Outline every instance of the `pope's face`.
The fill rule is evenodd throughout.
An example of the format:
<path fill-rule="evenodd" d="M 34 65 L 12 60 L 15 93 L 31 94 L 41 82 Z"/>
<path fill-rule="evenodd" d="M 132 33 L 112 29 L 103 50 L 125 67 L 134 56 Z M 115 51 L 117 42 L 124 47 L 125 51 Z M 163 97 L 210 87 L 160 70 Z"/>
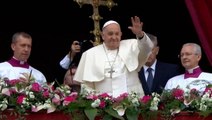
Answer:
<path fill-rule="evenodd" d="M 104 42 L 108 49 L 113 50 L 118 48 L 120 43 L 122 33 L 119 25 L 114 23 L 112 24 L 111 24 L 107 26 L 103 29 L 102 36 L 102 38 Z"/>

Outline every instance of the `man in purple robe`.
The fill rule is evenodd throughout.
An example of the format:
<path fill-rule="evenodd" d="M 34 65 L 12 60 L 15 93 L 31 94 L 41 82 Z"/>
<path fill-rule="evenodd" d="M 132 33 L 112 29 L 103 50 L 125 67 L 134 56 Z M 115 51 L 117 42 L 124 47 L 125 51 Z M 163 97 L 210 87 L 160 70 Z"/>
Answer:
<path fill-rule="evenodd" d="M 4 79 L 6 78 L 10 80 L 18 79 L 23 81 L 24 82 L 29 82 L 29 80 L 35 80 L 36 83 L 37 81 L 40 85 L 44 85 L 42 84 L 46 83 L 46 79 L 44 75 L 38 70 L 34 68 L 27 63 L 27 61 L 30 55 L 31 51 L 32 41 L 32 37 L 28 34 L 24 32 L 18 32 L 14 34 L 12 38 L 11 48 L 13 51 L 13 56 L 10 60 L 0 63 L 0 79 Z"/>
<path fill-rule="evenodd" d="M 201 92 L 203 92 L 205 89 L 207 85 L 212 84 L 212 75 L 211 73 L 203 72 L 200 67 L 199 65 L 199 61 L 201 60 L 202 55 L 201 48 L 198 44 L 194 43 L 185 43 L 182 47 L 180 54 L 180 58 L 182 66 L 185 68 L 185 73 L 174 77 L 168 80 L 168 81 L 165 87 L 165 90 L 170 90 L 176 88 L 180 88 L 184 90 L 184 91 L 188 91 L 192 89 L 195 89 Z"/>

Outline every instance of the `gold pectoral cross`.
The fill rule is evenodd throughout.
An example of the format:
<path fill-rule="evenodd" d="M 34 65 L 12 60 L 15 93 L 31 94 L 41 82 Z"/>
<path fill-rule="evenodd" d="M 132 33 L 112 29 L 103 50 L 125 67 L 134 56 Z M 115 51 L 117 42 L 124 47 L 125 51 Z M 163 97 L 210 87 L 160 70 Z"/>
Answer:
<path fill-rule="evenodd" d="M 107 73 L 110 73 L 110 78 L 112 78 L 112 74 L 116 71 L 113 70 L 113 67 L 111 67 L 110 71 Z"/>

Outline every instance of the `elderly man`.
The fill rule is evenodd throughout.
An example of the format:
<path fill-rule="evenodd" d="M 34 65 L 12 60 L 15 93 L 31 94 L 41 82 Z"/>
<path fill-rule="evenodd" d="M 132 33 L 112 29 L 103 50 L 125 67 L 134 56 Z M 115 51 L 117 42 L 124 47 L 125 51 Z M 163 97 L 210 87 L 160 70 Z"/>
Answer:
<path fill-rule="evenodd" d="M 210 73 L 202 72 L 202 71 L 199 65 L 199 61 L 201 60 L 201 55 L 202 55 L 201 51 L 201 47 L 198 44 L 194 43 L 187 43 L 183 45 L 179 56 L 181 61 L 182 66 L 184 67 L 186 71 L 185 73 L 174 77 L 168 80 L 168 81 L 165 87 L 166 90 L 169 89 L 177 88 L 178 87 L 186 91 L 194 88 L 202 92 L 206 89 L 205 88 L 207 85 L 212 83 L 212 74 Z"/>
<path fill-rule="evenodd" d="M 149 38 L 142 29 L 143 24 L 137 16 L 136 16 L 131 18 L 132 26 L 128 27 L 132 32 L 136 35 L 137 39 L 133 39 L 121 40 L 122 33 L 120 26 L 116 21 L 110 20 L 104 24 L 102 30 L 102 34 L 103 44 L 94 47 L 83 53 L 81 59 L 74 77 L 74 80 L 81 82 L 81 87 L 83 88 L 92 89 L 99 93 L 108 93 L 114 97 L 118 97 L 121 94 L 126 93 L 135 92 L 142 96 L 144 95 L 143 89 L 140 83 L 138 76 L 138 72 L 145 62 L 150 54 L 153 47 L 153 44 Z"/>
<path fill-rule="evenodd" d="M 178 65 L 176 64 L 174 64 L 163 62 L 157 59 L 157 56 L 159 52 L 159 49 L 158 40 L 156 36 L 152 34 L 148 34 L 147 32 L 148 37 L 150 38 L 154 45 L 152 52 L 144 66 L 143 66 L 139 72 L 139 77 L 142 84 L 143 90 L 144 88 L 145 95 L 150 95 L 154 92 L 161 94 L 168 80 L 173 77 L 180 74 L 180 70 Z"/>

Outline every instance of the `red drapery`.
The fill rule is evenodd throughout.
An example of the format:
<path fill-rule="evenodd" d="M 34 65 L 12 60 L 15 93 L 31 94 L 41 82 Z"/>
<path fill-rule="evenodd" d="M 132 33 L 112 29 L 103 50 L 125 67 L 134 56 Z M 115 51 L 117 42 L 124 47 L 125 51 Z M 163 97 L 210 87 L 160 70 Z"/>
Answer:
<path fill-rule="evenodd" d="M 42 111 L 40 112 L 30 113 L 29 115 L 23 116 L 23 119 L 30 120 L 72 120 L 72 118 L 71 117 L 67 115 L 62 112 L 58 112 L 48 113 L 47 115 L 47 113 L 43 111 L 42 113 Z M 206 117 L 198 116 L 200 115 L 196 113 L 186 112 L 182 112 L 178 114 L 173 117 L 172 115 L 172 119 L 177 120 L 210 120 L 212 119 L 212 115 Z M 9 110 L 4 112 L 3 111 L 4 118 L 8 120 L 15 120 L 20 119 L 19 117 L 14 115 L 15 114 L 11 114 L 11 110 Z M 162 118 L 159 116 L 158 115 L 157 120 L 163 120 L 166 118 Z M 104 120 L 100 117 L 96 117 L 95 120 Z M 143 117 L 140 116 L 139 116 L 138 120 L 146 120 L 141 118 Z"/>
<path fill-rule="evenodd" d="M 201 43 L 205 52 L 209 62 L 210 62 L 210 65 L 212 65 L 212 0 L 185 0 L 185 2 L 190 14 L 196 30 L 199 37 Z"/>
<path fill-rule="evenodd" d="M 29 114 L 21 117 L 25 118 L 23 119 L 30 120 L 71 120 L 71 117 L 67 114 L 62 113 L 64 112 L 60 112 L 58 111 L 59 112 L 46 113 L 46 111 L 40 111 L 38 112 L 27 113 Z M 4 118 L 2 119 L 13 120 L 17 120 L 18 118 L 20 119 L 17 113 L 16 114 L 12 112 L 14 112 L 14 110 L 10 109 L 12 110 L 6 110 L 2 112 L 4 113 L 0 113 L 0 114 L 4 116 L 0 116 Z"/>

